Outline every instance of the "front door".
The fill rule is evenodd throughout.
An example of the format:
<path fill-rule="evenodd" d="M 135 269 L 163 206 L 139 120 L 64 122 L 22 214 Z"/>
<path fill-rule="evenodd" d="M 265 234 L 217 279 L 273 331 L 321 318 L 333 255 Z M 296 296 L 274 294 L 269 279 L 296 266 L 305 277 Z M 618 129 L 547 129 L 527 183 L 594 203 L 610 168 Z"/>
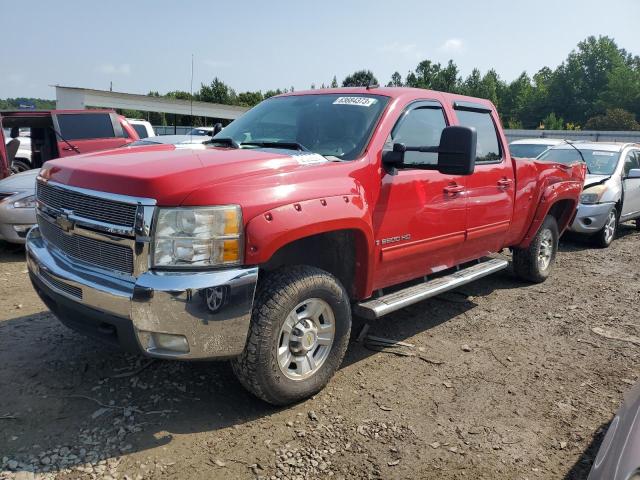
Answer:
<path fill-rule="evenodd" d="M 622 174 L 623 176 L 623 185 L 624 197 L 621 215 L 621 219 L 631 219 L 640 216 L 640 178 L 628 178 L 629 171 L 632 169 L 640 169 L 640 150 L 631 150 L 626 155 Z"/>
<path fill-rule="evenodd" d="M 406 152 L 405 159 L 406 167 L 392 174 L 383 173 L 380 196 L 374 211 L 374 228 L 378 261 L 374 283 L 376 289 L 395 284 L 445 269 L 457 264 L 457 252 L 465 239 L 466 217 L 466 176 L 443 175 L 435 170 L 410 169 L 411 163 L 437 163 L 437 153 Z M 408 146 L 438 146 L 446 121 L 441 104 L 433 101 L 412 103 L 401 116 L 392 132 L 385 148 L 392 148 L 392 143 L 402 143 Z"/>
<path fill-rule="evenodd" d="M 107 112 L 77 112 L 75 113 L 55 113 L 53 117 L 54 127 L 56 131 L 59 155 L 65 157 L 123 146 L 129 141 L 124 137 L 122 127 L 116 114 Z"/>
<path fill-rule="evenodd" d="M 4 133 L 2 126 L 2 119 L 0 116 L 0 179 L 7 177 L 10 173 L 6 151 L 6 147 Z"/>
<path fill-rule="evenodd" d="M 471 260 L 500 250 L 504 246 L 513 214 L 515 183 L 514 173 L 511 160 L 506 153 L 496 127 L 497 121 L 490 109 L 479 105 L 455 105 L 455 112 L 460 125 L 474 127 L 477 132 L 477 154 L 474 173 L 467 177 L 467 233 L 462 261 Z"/>

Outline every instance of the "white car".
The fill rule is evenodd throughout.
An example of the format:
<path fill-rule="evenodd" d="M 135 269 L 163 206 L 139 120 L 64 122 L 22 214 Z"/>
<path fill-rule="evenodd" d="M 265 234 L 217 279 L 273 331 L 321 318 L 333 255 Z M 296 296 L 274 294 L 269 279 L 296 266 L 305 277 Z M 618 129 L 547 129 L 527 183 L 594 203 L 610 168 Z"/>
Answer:
<path fill-rule="evenodd" d="M 127 119 L 128 123 L 132 126 L 138 135 L 140 139 L 151 137 L 155 137 L 156 134 L 150 122 L 145 120 L 135 119 Z"/>
<path fill-rule="evenodd" d="M 526 158 L 536 158 L 550 148 L 567 142 L 562 139 L 540 138 L 532 138 L 530 139 L 523 139 L 514 141 L 509 144 L 509 149 L 513 157 Z"/>

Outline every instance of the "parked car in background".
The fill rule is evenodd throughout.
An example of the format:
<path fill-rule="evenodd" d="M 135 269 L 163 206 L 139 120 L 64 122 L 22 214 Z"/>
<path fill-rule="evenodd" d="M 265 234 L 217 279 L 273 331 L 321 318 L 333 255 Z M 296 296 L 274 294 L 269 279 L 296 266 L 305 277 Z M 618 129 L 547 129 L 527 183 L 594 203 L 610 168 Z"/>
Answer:
<path fill-rule="evenodd" d="M 31 157 L 16 170 L 39 168 L 48 160 L 119 147 L 139 139 L 138 134 L 125 118 L 110 110 L 70 110 L 26 111 L 0 111 L 0 135 L 4 136 L 4 129 L 20 128 L 29 130 Z M 11 140 L 4 137 L 0 143 L 0 179 L 9 176 L 14 158 L 8 156 L 5 144 Z"/>
<path fill-rule="evenodd" d="M 636 384 L 624 397 L 623 404 L 611 422 L 594 461 L 587 480 L 640 480 L 640 384 Z"/>
<path fill-rule="evenodd" d="M 36 179 L 38 175 L 38 169 L 33 169 L 13 175 L 0 181 L 0 240 L 20 244 L 25 242 L 26 235 L 29 229 L 36 224 L 35 195 Z M 149 137 L 131 143 L 125 146 L 130 147 L 157 145 L 174 145 L 178 148 L 205 148 L 205 142 L 209 142 L 212 138 L 199 136 L 193 137 L 186 135 L 170 135 L 166 136 Z"/>
<path fill-rule="evenodd" d="M 341 365 L 349 340 L 353 312 L 371 320 L 507 268 L 508 260 L 486 256 L 506 248 L 513 250 L 513 268 L 519 278 L 542 283 L 552 272 L 560 236 L 573 218 L 584 180 L 585 166 L 580 160 L 568 165 L 512 157 L 495 107 L 487 100 L 419 89 L 370 87 L 314 90 L 269 98 L 229 125 L 202 151 L 156 144 L 91 154 L 94 161 L 56 159 L 41 170 L 37 183 L 37 226 L 28 233 L 26 251 L 30 277 L 39 296 L 64 324 L 87 335 L 151 357 L 170 359 L 232 359 L 233 370 L 242 384 L 263 401 L 281 405 L 299 401 L 321 390 Z"/>
<path fill-rule="evenodd" d="M 24 243 L 28 230 L 36 223 L 35 206 L 35 183 L 38 172 L 37 168 L 27 171 L 15 174 L 0 181 L 0 239 L 12 243 Z"/>
<path fill-rule="evenodd" d="M 187 134 L 187 135 L 200 136 L 207 136 L 211 137 L 213 134 L 214 127 L 195 127 L 190 130 Z"/>
<path fill-rule="evenodd" d="M 561 144 L 550 149 L 541 155 L 539 159 L 569 164 L 576 161 L 586 162 L 588 172 L 576 217 L 570 228 L 571 231 L 592 236 L 597 245 L 601 247 L 608 247 L 615 238 L 619 223 L 635 220 L 636 228 L 640 228 L 640 144 L 606 143 L 597 143 Z"/>
<path fill-rule="evenodd" d="M 560 144 L 565 143 L 565 140 L 560 139 L 542 138 L 533 138 L 531 139 L 527 139 L 517 140 L 510 143 L 509 146 L 511 153 L 514 157 L 525 158 L 536 158 L 541 154 L 547 150 L 547 149 Z"/>
<path fill-rule="evenodd" d="M 150 122 L 145 120 L 135 119 L 131 119 L 127 118 L 128 123 L 132 126 L 137 133 L 140 139 L 157 136 Z"/>

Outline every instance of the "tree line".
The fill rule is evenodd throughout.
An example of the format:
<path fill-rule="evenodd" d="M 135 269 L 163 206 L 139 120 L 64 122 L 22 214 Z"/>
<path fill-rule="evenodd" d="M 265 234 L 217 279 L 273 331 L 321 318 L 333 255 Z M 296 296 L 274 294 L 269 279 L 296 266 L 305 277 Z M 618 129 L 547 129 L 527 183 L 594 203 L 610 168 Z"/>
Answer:
<path fill-rule="evenodd" d="M 393 87 L 416 87 L 456 93 L 489 99 L 496 105 L 506 128 L 544 129 L 629 130 L 640 130 L 640 125 L 637 120 L 640 116 L 640 57 L 620 48 L 612 38 L 605 36 L 590 36 L 579 43 L 556 69 L 544 67 L 532 75 L 524 72 L 511 82 L 503 80 L 493 68 L 483 73 L 477 67 L 466 77 L 462 76 L 457 65 L 451 60 L 445 65 L 425 59 L 404 75 L 396 71 L 385 85 Z M 178 90 L 165 93 L 165 97 L 251 107 L 269 97 L 294 90 L 294 87 L 272 90 L 238 92 L 216 77 L 208 84 L 202 84 L 194 94 Z M 157 113 L 126 110 L 119 112 L 134 118 L 146 118 L 155 125 L 211 125 L 212 119 Z M 329 83 L 320 83 L 319 88 L 377 85 L 379 81 L 371 70 L 358 70 L 347 76 L 339 83 L 335 75 Z M 161 96 L 157 91 L 151 91 L 149 96 Z M 315 83 L 310 88 L 317 88 Z"/>

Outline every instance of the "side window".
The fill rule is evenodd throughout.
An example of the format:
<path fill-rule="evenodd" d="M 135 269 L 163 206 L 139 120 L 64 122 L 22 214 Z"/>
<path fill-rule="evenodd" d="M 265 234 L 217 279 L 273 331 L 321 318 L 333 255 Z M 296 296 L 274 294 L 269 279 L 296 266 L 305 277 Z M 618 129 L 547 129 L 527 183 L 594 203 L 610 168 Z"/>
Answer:
<path fill-rule="evenodd" d="M 394 128 L 391 134 L 391 143 L 402 143 L 408 146 L 438 146 L 439 144 L 442 131 L 446 126 L 443 109 L 436 107 L 418 107 L 405 112 Z M 405 164 L 419 163 L 424 164 L 437 164 L 437 153 L 419 152 L 406 152 L 404 159 Z"/>
<path fill-rule="evenodd" d="M 475 127 L 477 132 L 476 164 L 499 161 L 502 157 L 502 154 L 496 128 L 492 118 L 489 112 L 481 112 L 465 110 L 455 110 L 461 126 Z"/>
<path fill-rule="evenodd" d="M 639 151 L 631 151 L 625 156 L 624 171 L 624 177 L 628 176 L 630 169 L 636 169 L 640 168 L 640 166 L 638 163 L 640 159 Z"/>
<path fill-rule="evenodd" d="M 107 113 L 103 114 L 63 114 L 57 115 L 57 119 L 60 130 L 60 134 L 67 140 L 74 140 L 111 138 L 115 137 L 111 116 Z"/>

